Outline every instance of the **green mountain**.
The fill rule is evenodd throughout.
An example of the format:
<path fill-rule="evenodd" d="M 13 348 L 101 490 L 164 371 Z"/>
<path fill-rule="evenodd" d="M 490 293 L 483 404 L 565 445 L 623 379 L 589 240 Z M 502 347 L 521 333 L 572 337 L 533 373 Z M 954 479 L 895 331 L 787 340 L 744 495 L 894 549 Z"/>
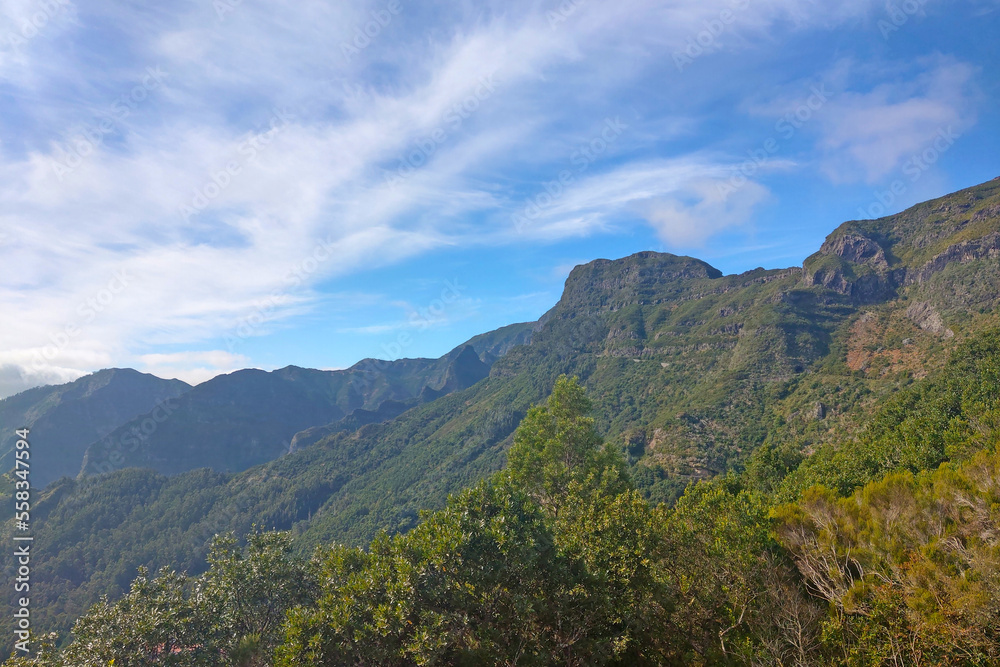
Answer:
<path fill-rule="evenodd" d="M 143 467 L 171 475 L 203 467 L 225 472 L 237 472 L 275 459 L 289 452 L 293 445 L 311 437 L 306 430 L 329 424 L 328 432 L 394 417 L 409 408 L 474 384 L 488 374 L 490 366 L 482 361 L 473 344 L 466 344 L 438 359 L 404 359 L 388 362 L 367 359 L 344 371 L 323 371 L 290 366 L 276 371 L 244 370 L 215 378 L 198 386 L 171 403 L 127 422 L 87 449 L 83 464 L 84 474 L 95 474 L 128 467 Z"/>
<path fill-rule="evenodd" d="M 39 387 L 25 391 L 0 401 L 0 470 L 7 471 L 14 467 L 15 428 L 31 428 L 32 454 L 31 479 L 33 486 L 41 488 L 60 477 L 78 475 L 86 447 L 104 437 L 123 424 L 154 409 L 158 405 L 171 402 L 192 388 L 179 380 L 165 380 L 129 369 L 106 369 L 64 385 Z"/>
<path fill-rule="evenodd" d="M 121 595 L 139 566 L 171 565 L 194 572 L 203 571 L 206 543 L 213 534 L 230 530 L 244 535 L 254 525 L 293 531 L 298 549 L 334 542 L 365 546 L 380 529 L 401 533 L 416 526 L 419 510 L 441 508 L 447 496 L 502 468 L 515 429 L 531 405 L 544 400 L 560 374 L 578 375 L 593 400 L 597 429 L 625 451 L 633 478 L 648 500 L 672 503 L 689 483 L 745 466 L 755 451 L 787 451 L 793 460 L 844 442 L 861 430 L 866 415 L 893 393 L 944 366 L 954 345 L 997 323 L 1000 288 L 997 240 L 1000 229 L 1000 182 L 993 181 L 880 220 L 844 223 L 801 268 L 751 271 L 728 277 L 698 259 L 648 252 L 617 260 L 598 260 L 572 270 L 559 303 L 536 324 L 515 331 L 531 341 L 505 349 L 488 336 L 481 344 L 507 353 L 492 363 L 488 377 L 430 402 L 419 403 L 387 421 L 371 424 L 366 414 L 332 416 L 341 422 L 299 436 L 294 452 L 234 475 L 198 470 L 167 477 L 152 471 L 128 469 L 53 485 L 36 504 L 38 524 L 35 604 L 40 622 L 62 628 L 101 594 Z M 203 442 L 248 463 L 244 441 L 219 432 L 220 443 Z M 239 429 L 232 412 L 206 410 L 191 416 Z M 163 437 L 144 461 L 165 456 L 182 441 Z M 384 395 L 386 416 L 406 407 L 408 401 Z M 378 406 L 359 404 L 355 407 L 378 414 Z M 282 445 L 275 432 L 266 442 Z"/>

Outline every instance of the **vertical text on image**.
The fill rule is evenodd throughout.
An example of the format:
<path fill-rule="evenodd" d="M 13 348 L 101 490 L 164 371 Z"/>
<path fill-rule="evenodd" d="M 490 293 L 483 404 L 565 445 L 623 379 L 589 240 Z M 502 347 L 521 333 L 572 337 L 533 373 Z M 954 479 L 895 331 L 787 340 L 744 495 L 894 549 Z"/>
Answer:
<path fill-rule="evenodd" d="M 26 534 L 30 528 L 31 497 L 30 474 L 30 456 L 29 429 L 25 427 L 15 431 L 17 438 L 15 449 L 15 468 L 13 473 L 15 480 L 15 527 L 20 534 L 16 533 L 13 538 L 16 577 L 14 581 L 15 603 L 14 619 L 15 647 L 17 651 L 28 653 L 30 649 L 30 599 L 28 595 L 30 591 L 30 552 L 33 536 Z"/>

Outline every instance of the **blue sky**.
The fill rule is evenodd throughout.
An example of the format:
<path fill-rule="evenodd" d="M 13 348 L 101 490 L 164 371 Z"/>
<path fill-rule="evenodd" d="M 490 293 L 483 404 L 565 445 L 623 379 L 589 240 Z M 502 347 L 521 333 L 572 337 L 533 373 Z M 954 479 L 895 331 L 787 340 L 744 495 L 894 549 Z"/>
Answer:
<path fill-rule="evenodd" d="M 999 176 L 1000 2 L 927 0 L 686 0 L 412 1 L 263 3 L 258 0 L 180 0 L 169 3 L 54 0 L 0 0 L 0 342 L 0 396 L 115 365 L 196 382 L 243 367 L 346 367 L 364 357 L 438 356 L 477 333 L 540 316 L 557 301 L 567 273 L 578 263 L 650 249 L 699 256 L 727 273 L 799 265 L 841 221 L 882 214 Z"/>

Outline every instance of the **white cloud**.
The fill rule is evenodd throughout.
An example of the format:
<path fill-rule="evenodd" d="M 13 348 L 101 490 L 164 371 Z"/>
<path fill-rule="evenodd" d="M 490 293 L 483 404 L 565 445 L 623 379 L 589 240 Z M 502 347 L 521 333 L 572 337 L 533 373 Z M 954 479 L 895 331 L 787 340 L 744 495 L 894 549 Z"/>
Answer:
<path fill-rule="evenodd" d="M 86 374 L 78 370 L 51 366 L 47 366 L 37 369 L 16 364 L 0 363 L 0 399 L 13 395 L 37 386 L 62 384 L 76 380 Z"/>
<path fill-rule="evenodd" d="M 755 207 L 767 198 L 769 192 L 760 184 L 746 179 L 734 180 L 734 169 L 722 159 L 696 156 L 689 158 L 632 164 L 575 182 L 557 197 L 546 196 L 544 191 L 532 199 L 519 212 L 517 232 L 532 238 L 551 239 L 586 235 L 600 229 L 609 229 L 635 218 L 642 219 L 652 226 L 664 241 L 674 247 L 700 246 L 718 232 L 750 222 Z M 773 159 L 759 168 L 763 171 L 788 167 L 787 161 Z"/>
<path fill-rule="evenodd" d="M 741 226 L 751 220 L 755 207 L 769 198 L 768 189 L 750 180 L 729 192 L 728 181 L 720 179 L 696 180 L 686 184 L 673 194 L 652 199 L 643 206 L 644 216 L 653 226 L 664 241 L 672 246 L 682 248 L 701 247 L 713 236 L 726 229 Z"/>
<path fill-rule="evenodd" d="M 150 354 L 138 356 L 139 370 L 164 378 L 176 378 L 193 385 L 203 382 L 223 373 L 228 373 L 247 367 L 250 360 L 244 356 L 221 350 L 211 350 L 161 354 Z"/>
<path fill-rule="evenodd" d="M 976 94 L 971 84 L 975 71 L 972 66 L 946 57 L 936 57 L 915 63 L 922 71 L 909 78 L 907 68 L 892 66 L 890 72 L 900 77 L 895 82 L 877 84 L 867 92 L 845 91 L 835 96 L 819 118 L 821 130 L 820 148 L 826 153 L 822 167 L 825 174 L 836 183 L 861 180 L 874 184 L 897 170 L 906 160 L 931 146 L 941 132 L 960 134 L 975 122 Z M 862 71 L 853 73 L 865 75 L 864 68 L 854 68 Z"/>
<path fill-rule="evenodd" d="M 18 312 L 23 326 L 0 330 L 0 360 L 24 383 L 90 370 L 139 355 L 150 371 L 195 381 L 251 361 L 193 353 L 142 357 L 160 345 L 202 349 L 260 315 L 249 335 L 265 335 L 273 324 L 302 314 L 322 302 L 320 283 L 452 245 L 513 241 L 523 237 L 493 226 L 498 217 L 506 221 L 512 196 L 502 187 L 520 167 L 557 163 L 594 119 L 580 117 L 584 106 L 608 100 L 644 75 L 644 63 L 660 64 L 732 2 L 723 0 L 664 3 L 648 0 L 584 4 L 552 26 L 543 8 L 528 0 L 449 3 L 431 8 L 409 3 L 369 48 L 348 60 L 340 48 L 369 17 L 370 3 L 241 4 L 220 20 L 210 2 L 178 2 L 168 14 L 146 4 L 96 1 L 67 9 L 21 51 L 0 50 L 0 82 L 10 87 L 22 119 L 17 145 L 0 145 L 0 261 L 6 270 L 0 288 L 0 312 Z M 707 184 L 728 177 L 727 160 L 695 158 L 613 165 L 576 183 L 526 231 L 535 238 L 556 239 L 608 229 L 628 218 L 644 217 L 670 243 L 695 243 L 722 229 L 743 223 L 764 194 L 752 183 L 727 202 L 714 201 Z M 740 15 L 740 30 L 759 34 L 778 23 L 825 26 L 865 13 L 871 2 L 803 3 L 793 0 L 760 0 Z M 165 72 L 164 84 L 143 97 L 70 173 L 59 176 L 53 162 L 83 127 L 97 126 L 117 99 L 133 90 L 148 66 Z M 393 187 L 384 176 L 440 127 L 447 132 L 412 175 Z M 498 87 L 456 126 L 448 115 L 495 72 Z M 27 16 L 28 0 L 0 0 L 0 14 L 12 22 Z M 878 149 L 831 134 L 841 150 L 864 159 Z M 294 115 L 273 134 L 263 134 L 277 107 Z M 690 132 L 691 121 L 654 119 L 655 126 Z M 198 203 L 196 193 L 206 200 L 203 212 L 185 219 L 181 209 Z M 111 284 L 123 270 L 127 284 L 112 292 Z M 860 100 L 859 115 L 878 102 Z M 253 136 L 268 144 L 250 149 Z"/>

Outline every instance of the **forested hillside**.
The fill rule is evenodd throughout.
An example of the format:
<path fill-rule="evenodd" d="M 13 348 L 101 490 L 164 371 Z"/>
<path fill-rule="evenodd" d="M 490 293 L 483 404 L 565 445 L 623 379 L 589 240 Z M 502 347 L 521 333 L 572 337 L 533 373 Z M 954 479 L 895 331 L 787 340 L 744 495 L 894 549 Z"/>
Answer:
<path fill-rule="evenodd" d="M 1000 457 L 996 450 L 1000 409 L 1000 330 L 993 330 L 960 347 L 942 374 L 918 385 L 874 415 L 861 436 L 839 452 L 844 468 L 867 469 L 862 443 L 878 438 L 887 457 L 866 485 L 843 496 L 830 487 L 812 486 L 783 504 L 779 490 L 792 475 L 785 459 L 758 450 L 744 472 L 692 484 L 672 508 L 647 502 L 633 487 L 621 449 L 604 444 L 588 414 L 591 404 L 577 381 L 560 377 L 546 406 L 531 408 L 515 434 L 506 469 L 449 498 L 444 509 L 426 514 L 412 531 L 392 538 L 383 533 L 364 550 L 336 544 L 318 547 L 309 560 L 296 555 L 288 533 L 254 533 L 242 548 L 233 536 L 215 538 L 206 574 L 190 578 L 165 568 L 154 577 L 142 571 L 122 600 L 99 602 L 76 623 L 73 643 L 61 651 L 41 637 L 36 660 L 12 659 L 7 665 L 278 665 L 289 666 L 469 664 L 544 665 L 781 664 L 796 665 L 995 664 L 1000 657 Z M 930 441 L 915 459 L 905 457 L 918 446 L 909 437 L 915 424 L 923 425 Z M 939 396 L 945 386 L 957 395 L 949 404 L 914 402 L 913 397 Z M 943 438 L 957 447 L 945 455 L 933 444 Z"/>
<path fill-rule="evenodd" d="M 40 387 L 0 400 L 0 422 L 4 427 L 0 440 L 0 470 L 6 472 L 14 467 L 15 428 L 30 427 L 38 438 L 37 461 L 32 470 L 32 483 L 40 488 L 63 476 L 75 476 L 79 473 L 85 451 L 90 444 L 105 437 L 123 423 L 150 412 L 190 390 L 190 386 L 178 380 L 165 380 L 129 369 L 107 369 L 64 385 Z"/>
<path fill-rule="evenodd" d="M 752 271 L 729 277 L 696 259 L 652 252 L 574 268 L 562 298 L 520 346 L 504 347 L 485 378 L 435 400 L 409 406 L 389 421 L 314 430 L 289 454 L 235 475 L 198 469 L 171 477 L 132 468 L 54 484 L 37 500 L 34 605 L 38 625 L 63 632 L 104 593 L 110 600 L 85 616 L 66 664 L 87 664 L 85 653 L 116 664 L 155 664 L 165 645 L 202 665 L 244 651 L 266 661 L 276 646 L 279 664 L 550 664 L 557 655 L 561 664 L 900 664 L 989 664 L 997 655 L 995 443 L 1000 280 L 1000 183 L 993 181 L 880 220 L 844 224 L 800 268 Z M 255 528 L 288 532 L 251 541 L 243 557 L 234 544 L 214 561 L 278 558 L 294 580 L 266 621 L 235 618 L 244 600 L 208 601 L 197 592 L 236 571 L 205 560 L 213 535 L 254 533 Z M 119 605 L 139 567 L 183 570 L 191 576 L 138 581 Z M 577 376 L 593 404 L 592 423 L 585 418 L 581 389 L 561 376 Z M 915 531 L 897 536 L 883 526 L 904 516 Z M 109 626 L 128 628 L 146 618 L 126 643 Z M 134 663 L 114 648 L 117 642 L 146 657 Z M 919 526 L 928 506 L 935 508 L 935 529 Z M 169 627 L 175 605 L 188 625 Z M 561 387 L 546 409 L 538 408 L 555 385 Z M 279 631 L 285 608 L 295 610 L 287 627 Z M 272 595 L 261 581 L 252 595 Z M 832 557 L 841 571 L 821 565 Z"/>
<path fill-rule="evenodd" d="M 299 431 L 330 424 L 330 431 L 393 417 L 406 409 L 473 385 L 488 374 L 489 368 L 472 345 L 463 345 L 438 359 L 400 359 L 389 362 L 365 360 L 342 372 L 288 367 L 269 373 L 251 368 L 215 378 L 192 389 L 169 406 L 169 411 L 140 415 L 89 446 L 82 464 L 84 474 L 98 474 L 124 468 L 149 468 L 169 475 L 205 467 L 221 472 L 237 472 L 273 460 L 290 451 Z"/>

